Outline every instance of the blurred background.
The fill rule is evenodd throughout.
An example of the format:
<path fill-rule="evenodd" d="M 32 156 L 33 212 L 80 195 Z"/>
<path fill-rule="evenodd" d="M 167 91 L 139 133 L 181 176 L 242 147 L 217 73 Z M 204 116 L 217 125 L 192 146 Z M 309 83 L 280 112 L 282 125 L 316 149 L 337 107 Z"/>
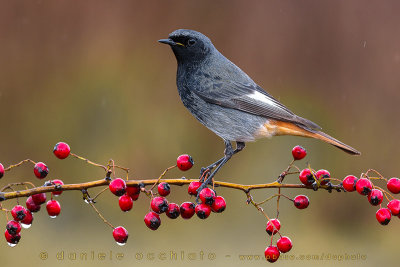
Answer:
<path fill-rule="evenodd" d="M 298 144 L 306 147 L 309 156 L 297 165 L 303 169 L 309 161 L 314 169 L 324 168 L 340 179 L 349 174 L 359 175 L 370 168 L 375 168 L 388 178 L 400 175 L 399 133 L 400 93 L 400 3 L 396 1 L 257 1 L 1 1 L 0 13 L 0 161 L 6 166 L 26 158 L 46 162 L 50 169 L 49 178 L 61 178 L 66 184 L 101 179 L 104 171 L 74 159 L 58 160 L 52 154 L 52 147 L 59 141 L 68 142 L 75 153 L 104 164 L 111 158 L 118 164 L 131 169 L 130 178 L 147 179 L 156 178 L 166 168 L 174 164 L 177 156 L 183 153 L 191 154 L 197 165 L 185 174 L 176 169 L 167 174 L 169 178 L 181 177 L 196 178 L 201 167 L 209 164 L 222 156 L 224 147 L 222 141 L 193 118 L 180 101 L 175 84 L 176 60 L 168 47 L 156 42 L 177 28 L 188 28 L 200 31 L 209 36 L 218 49 L 246 72 L 260 85 L 296 113 L 317 123 L 328 133 L 361 151 L 363 156 L 352 157 L 333 147 L 319 141 L 295 137 L 279 137 L 250 144 L 218 173 L 217 180 L 249 184 L 272 182 L 291 160 L 291 148 Z M 253 207 L 247 206 L 242 192 L 221 188 L 216 191 L 225 198 L 229 206 L 223 214 L 213 214 L 203 222 L 197 218 L 170 220 L 163 215 L 161 227 L 156 231 L 149 230 L 142 221 L 148 209 L 148 198 L 142 195 L 129 213 L 122 213 L 118 206 L 118 199 L 107 192 L 98 200 L 98 207 L 113 225 L 123 225 L 130 233 L 127 245 L 121 248 L 114 243 L 111 231 L 83 201 L 79 192 L 64 193 L 58 199 L 63 207 L 59 218 L 50 219 L 44 209 L 36 215 L 30 230 L 23 230 L 21 242 L 14 248 L 9 248 L 4 239 L 0 244 L 2 266 L 29 264 L 33 266 L 103 266 L 129 264 L 171 266 L 201 266 L 208 264 L 223 266 L 257 266 L 267 264 L 262 255 L 269 241 L 265 230 L 266 220 Z M 290 197 L 306 192 L 312 202 L 307 210 L 296 210 L 289 201 L 281 201 L 280 218 L 283 233 L 292 239 L 294 246 L 289 254 L 295 257 L 313 255 L 325 256 L 325 260 L 280 260 L 274 265 L 319 266 L 393 266 L 398 260 L 398 242 L 399 219 L 394 217 L 388 226 L 380 226 L 375 218 L 376 209 L 356 193 L 334 193 L 291 190 L 282 190 Z M 43 184 L 33 176 L 32 166 L 27 165 L 6 173 L 0 185 L 20 181 L 30 181 L 38 185 Z M 190 200 L 184 187 L 173 187 L 169 200 L 178 203 Z M 260 201 L 273 194 L 275 190 L 254 191 L 255 199 Z M 264 205 L 271 217 L 275 216 L 275 201 Z M 356 255 L 356 260 L 333 260 L 334 256 Z M 257 255 L 261 258 L 239 259 L 239 255 Z M 299 178 L 292 176 L 285 181 L 297 183 Z M 106 253 L 106 260 L 98 260 L 98 253 Z M 88 253 L 88 260 L 79 259 L 80 253 Z M 123 261 L 115 258 L 116 253 L 124 253 Z M 170 252 L 178 254 L 176 260 L 170 260 Z M 7 220 L 2 213 L 0 224 L 5 225 Z M 160 253 L 166 253 L 166 261 L 159 258 Z M 11 201 L 4 206 L 9 207 L 16 202 Z"/>

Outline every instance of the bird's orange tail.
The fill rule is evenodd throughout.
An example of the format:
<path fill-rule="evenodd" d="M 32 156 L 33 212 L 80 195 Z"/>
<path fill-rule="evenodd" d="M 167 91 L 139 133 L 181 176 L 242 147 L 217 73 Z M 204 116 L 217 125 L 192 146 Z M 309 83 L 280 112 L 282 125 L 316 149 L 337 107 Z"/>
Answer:
<path fill-rule="evenodd" d="M 321 131 L 309 131 L 300 127 L 295 124 L 289 122 L 275 121 L 270 120 L 269 122 L 264 125 L 264 129 L 259 132 L 262 133 L 269 133 L 269 135 L 292 135 L 297 136 L 308 137 L 318 139 L 328 143 L 337 147 L 350 154 L 355 155 L 360 155 L 361 153 L 355 149 L 349 146 Z"/>

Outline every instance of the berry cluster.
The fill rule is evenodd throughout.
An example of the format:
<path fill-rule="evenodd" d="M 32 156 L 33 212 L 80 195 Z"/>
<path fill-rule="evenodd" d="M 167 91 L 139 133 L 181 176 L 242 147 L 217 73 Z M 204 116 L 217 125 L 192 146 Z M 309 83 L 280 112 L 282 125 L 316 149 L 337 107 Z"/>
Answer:
<path fill-rule="evenodd" d="M 52 191 L 50 200 L 46 202 L 47 198 L 46 193 L 40 193 L 29 196 L 25 202 L 25 207 L 21 205 L 17 204 L 10 210 L 13 220 L 8 221 L 6 226 L 5 237 L 8 244 L 12 247 L 16 245 L 20 241 L 21 237 L 20 233 L 22 228 L 30 228 L 34 218 L 33 213 L 40 211 L 42 204 L 46 203 L 46 208 L 48 214 L 51 218 L 55 218 L 61 213 L 61 207 L 59 202 L 53 199 L 53 196 L 57 197 L 57 196 L 61 195 L 62 191 Z M 37 178 L 42 179 L 48 175 L 49 169 L 45 163 L 41 162 L 36 163 L 30 160 L 25 160 L 8 168 L 9 171 L 11 168 L 19 166 L 26 162 L 30 162 L 34 164 L 34 173 Z M 61 159 L 68 157 L 70 150 L 68 144 L 61 142 L 55 145 L 53 152 L 56 156 Z M 61 189 L 61 186 L 64 185 L 63 181 L 59 179 L 54 179 L 45 182 L 43 186 L 53 186 L 57 189 Z M 5 169 L 0 162 L 0 178 L 3 177 Z"/>
<path fill-rule="evenodd" d="M 223 212 L 226 207 L 226 202 L 222 196 L 217 196 L 214 190 L 206 187 L 198 193 L 198 190 L 202 184 L 200 181 L 194 181 L 189 184 L 188 190 L 188 194 L 192 196 L 199 196 L 201 203 L 197 204 L 190 202 L 185 202 L 180 205 L 168 201 L 167 197 L 171 191 L 171 187 L 169 183 L 165 182 L 158 183 L 161 178 L 165 173 L 165 171 L 158 181 L 148 190 L 142 185 L 127 186 L 125 180 L 118 178 L 112 180 L 109 184 L 109 189 L 114 195 L 119 196 L 119 205 L 121 210 L 125 212 L 131 210 L 134 201 L 138 199 L 140 192 L 143 192 L 150 197 L 150 212 L 147 213 L 144 218 L 145 225 L 152 230 L 157 230 L 161 224 L 160 214 L 165 213 L 168 218 L 175 219 L 180 216 L 184 219 L 189 219 L 195 214 L 201 219 L 206 219 L 212 212 L 219 213 Z M 193 166 L 194 162 L 191 156 L 185 154 L 178 157 L 176 167 L 183 171 L 187 171 Z M 128 231 L 121 226 L 114 228 L 113 235 L 116 242 L 120 245 L 124 245 L 128 238 Z M 157 193 L 151 190 L 157 186 Z M 171 166 L 168 170 L 176 166 Z"/>
<path fill-rule="evenodd" d="M 366 196 L 370 204 L 374 206 L 380 206 L 376 214 L 376 218 L 381 225 L 387 225 L 390 221 L 392 216 L 398 216 L 400 219 L 400 200 L 393 197 L 388 191 L 389 191 L 394 194 L 400 194 L 400 178 L 392 178 L 388 180 L 384 178 L 378 173 L 375 170 L 379 177 L 376 178 L 368 177 L 368 173 L 366 174 L 362 174 L 360 179 L 359 179 L 353 175 L 349 175 L 344 178 L 342 185 L 345 191 L 350 192 L 357 191 L 361 195 L 365 197 Z M 374 184 L 370 179 L 382 180 L 386 181 L 387 191 L 380 187 Z M 387 208 L 382 207 L 382 203 L 385 197 L 387 201 Z"/>
<path fill-rule="evenodd" d="M 21 236 L 20 234 L 21 228 L 28 228 L 32 225 L 33 219 L 33 213 L 40 211 L 41 205 L 45 203 L 47 199 L 46 193 L 39 193 L 28 197 L 25 202 L 25 206 L 17 205 L 12 208 L 10 212 L 14 220 L 9 220 L 6 226 L 5 237 L 8 244 L 12 247 L 16 245 L 20 240 Z M 46 203 L 46 207 L 48 215 L 52 218 L 56 218 L 60 214 L 61 208 L 60 204 L 57 200 L 53 200 L 53 196 L 59 196 L 63 191 L 56 191 L 51 193 L 51 199 Z M 61 180 L 57 179 L 58 180 L 52 180 L 45 183 L 44 186 L 55 185 L 55 186 L 64 184 Z"/>

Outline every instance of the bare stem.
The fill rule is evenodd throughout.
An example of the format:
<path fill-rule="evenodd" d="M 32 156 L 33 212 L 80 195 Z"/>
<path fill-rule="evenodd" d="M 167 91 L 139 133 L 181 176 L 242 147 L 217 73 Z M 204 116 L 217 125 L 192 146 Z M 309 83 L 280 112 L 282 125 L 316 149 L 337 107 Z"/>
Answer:
<path fill-rule="evenodd" d="M 90 201 L 88 202 L 98 215 L 103 221 L 105 223 L 110 226 L 110 227 L 114 229 L 113 225 L 107 221 L 104 217 L 95 206 L 93 202 Z"/>

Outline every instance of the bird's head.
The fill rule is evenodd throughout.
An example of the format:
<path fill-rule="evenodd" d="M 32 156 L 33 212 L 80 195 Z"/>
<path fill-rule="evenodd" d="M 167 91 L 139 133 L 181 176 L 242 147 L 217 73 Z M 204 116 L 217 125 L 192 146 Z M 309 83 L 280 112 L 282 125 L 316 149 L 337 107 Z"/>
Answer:
<path fill-rule="evenodd" d="M 178 62 L 192 62 L 199 61 L 203 60 L 215 50 L 215 48 L 209 38 L 201 33 L 193 30 L 183 29 L 179 29 L 169 34 L 169 39 L 162 39 L 158 41 L 161 43 L 170 45 L 176 57 Z"/>

